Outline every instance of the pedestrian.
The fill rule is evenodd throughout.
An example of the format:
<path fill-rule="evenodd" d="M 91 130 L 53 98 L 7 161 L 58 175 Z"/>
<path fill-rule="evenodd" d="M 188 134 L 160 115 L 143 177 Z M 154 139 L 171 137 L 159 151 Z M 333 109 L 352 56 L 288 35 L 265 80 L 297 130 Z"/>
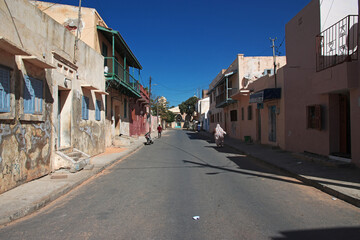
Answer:
<path fill-rule="evenodd" d="M 158 138 L 162 138 L 161 137 L 162 128 L 160 124 L 159 125 L 157 128 L 158 132 Z"/>
<path fill-rule="evenodd" d="M 223 147 L 224 145 L 224 135 L 227 133 L 221 128 L 220 124 L 217 124 L 216 128 L 215 129 L 215 133 L 214 135 L 216 144 L 219 148 L 219 146 Z"/>

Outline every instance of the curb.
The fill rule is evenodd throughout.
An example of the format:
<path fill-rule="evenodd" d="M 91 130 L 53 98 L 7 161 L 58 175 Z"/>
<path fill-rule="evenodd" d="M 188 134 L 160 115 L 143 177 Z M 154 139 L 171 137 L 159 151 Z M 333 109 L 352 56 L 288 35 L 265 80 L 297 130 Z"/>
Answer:
<path fill-rule="evenodd" d="M 338 191 L 329 187 L 309 178 L 305 177 L 304 176 L 293 172 L 283 167 L 281 167 L 273 163 L 271 163 L 267 161 L 257 157 L 243 150 L 241 150 L 237 148 L 236 147 L 225 143 L 224 145 L 242 153 L 268 166 L 275 168 L 304 183 L 309 186 L 311 186 L 325 193 L 335 197 L 355 206 L 360 208 L 360 199 L 358 199 Z M 206 137 L 211 138 L 205 134 L 201 134 Z"/>
<path fill-rule="evenodd" d="M 16 220 L 20 219 L 37 211 L 46 206 L 50 203 L 64 195 L 68 193 L 86 181 L 102 172 L 104 170 L 118 161 L 126 158 L 131 154 L 140 149 L 145 145 L 140 144 L 139 145 L 124 152 L 124 155 L 116 158 L 108 163 L 98 168 L 92 170 L 92 172 L 87 176 L 75 182 L 67 184 L 67 185 L 54 191 L 47 196 L 38 201 L 28 205 L 28 206 L 18 210 L 12 213 L 8 216 L 0 218 L 0 229 L 4 225 L 8 224 Z"/>

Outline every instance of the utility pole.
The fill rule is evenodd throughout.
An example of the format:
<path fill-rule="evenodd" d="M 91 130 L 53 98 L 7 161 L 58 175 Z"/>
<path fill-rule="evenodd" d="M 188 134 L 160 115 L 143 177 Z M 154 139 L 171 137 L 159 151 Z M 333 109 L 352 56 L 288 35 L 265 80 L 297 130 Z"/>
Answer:
<path fill-rule="evenodd" d="M 270 37 L 270 41 L 272 41 L 272 45 L 271 47 L 273 50 L 273 54 L 274 68 L 274 72 L 275 84 L 275 88 L 277 88 L 277 82 L 276 67 L 276 61 L 275 46 L 275 40 L 278 38 L 272 39 Z"/>
<path fill-rule="evenodd" d="M 149 99 L 150 97 L 149 102 L 149 106 L 150 104 L 149 109 L 150 119 L 149 124 L 150 122 L 149 131 L 151 135 L 152 126 L 152 122 L 151 107 L 152 106 L 151 99 L 151 83 L 152 79 L 150 75 L 149 82 Z"/>

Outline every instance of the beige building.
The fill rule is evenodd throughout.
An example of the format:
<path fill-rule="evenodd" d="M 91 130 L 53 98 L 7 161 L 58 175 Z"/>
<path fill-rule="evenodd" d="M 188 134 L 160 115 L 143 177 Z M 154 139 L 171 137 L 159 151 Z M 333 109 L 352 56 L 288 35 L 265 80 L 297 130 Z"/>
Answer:
<path fill-rule="evenodd" d="M 243 90 L 232 96 L 232 98 L 238 101 L 238 105 L 239 113 L 238 118 L 234 118 L 233 112 L 230 112 L 230 122 L 232 119 L 236 123 L 240 133 L 240 138 L 248 142 L 254 142 L 262 144 L 277 146 L 284 149 L 285 145 L 284 126 L 285 122 L 284 115 L 285 117 L 284 108 L 285 101 L 284 84 L 284 69 L 280 68 L 276 74 L 276 87 L 275 84 L 275 75 L 265 75 L 247 85 Z"/>
<path fill-rule="evenodd" d="M 215 126 L 219 123 L 229 136 L 242 139 L 249 134 L 240 129 L 246 129 L 249 127 L 239 125 L 248 124 L 244 122 L 240 122 L 240 117 L 245 119 L 245 109 L 249 109 L 249 100 L 236 99 L 232 97 L 242 94 L 249 94 L 248 84 L 255 81 L 261 77 L 267 75 L 273 75 L 274 62 L 273 57 L 246 57 L 242 54 L 238 54 L 234 61 L 226 70 L 222 70 L 216 77 L 209 86 L 210 102 L 210 131 L 214 130 Z M 276 57 L 276 66 L 279 68 L 285 65 L 286 61 L 285 57 Z M 253 111 L 251 111 L 250 116 L 253 120 Z"/>
<path fill-rule="evenodd" d="M 78 40 L 64 27 L 42 12 L 26 0 L 14 0 L 0 3 L 0 17 L 2 21 L 0 28 L 1 77 L 0 128 L 0 192 L 6 191 L 25 182 L 41 177 L 58 168 L 63 167 L 79 170 L 87 163 L 87 156 L 102 152 L 104 148 L 104 98 L 102 94 L 105 90 L 103 70 L 103 57 L 83 42 Z M 67 156 L 70 152 L 76 155 L 77 159 Z M 67 152 L 60 153 L 59 149 L 67 149 Z M 84 102 L 84 95 L 88 99 Z"/>
<path fill-rule="evenodd" d="M 77 28 L 78 24 L 79 7 L 38 1 L 34 1 L 34 4 L 55 19 L 55 20 L 68 29 L 75 35 L 79 35 L 80 39 L 87 44 L 97 52 L 103 55 L 102 71 L 105 76 L 106 82 L 104 94 L 106 95 L 104 107 L 106 115 L 104 132 L 105 136 L 106 146 L 121 145 L 128 141 L 128 137 L 134 134 L 143 134 L 146 128 L 144 123 L 150 114 L 148 104 L 142 104 L 150 100 L 143 98 L 140 89 L 139 78 L 142 67 L 137 59 L 119 32 L 108 27 L 96 10 L 97 9 L 81 7 L 80 29 Z M 140 132 L 139 128 L 143 129 Z"/>

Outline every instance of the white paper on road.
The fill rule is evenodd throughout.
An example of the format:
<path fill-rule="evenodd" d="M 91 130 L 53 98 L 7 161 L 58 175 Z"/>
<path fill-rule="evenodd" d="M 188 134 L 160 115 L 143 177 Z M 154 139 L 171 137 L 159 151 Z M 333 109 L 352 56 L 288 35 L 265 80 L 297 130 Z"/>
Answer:
<path fill-rule="evenodd" d="M 199 220 L 200 218 L 200 216 L 194 216 L 193 219 L 195 220 Z"/>

